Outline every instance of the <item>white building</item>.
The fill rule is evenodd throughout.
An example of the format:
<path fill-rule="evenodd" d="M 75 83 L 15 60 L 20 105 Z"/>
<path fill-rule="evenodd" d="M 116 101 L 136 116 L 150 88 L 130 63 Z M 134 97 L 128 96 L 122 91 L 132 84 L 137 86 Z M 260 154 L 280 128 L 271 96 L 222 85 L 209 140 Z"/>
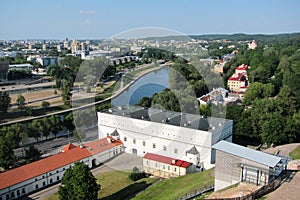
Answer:
<path fill-rule="evenodd" d="M 73 166 L 75 162 L 83 162 L 91 168 L 96 166 L 124 152 L 124 148 L 122 142 L 118 140 L 113 140 L 110 138 L 105 138 L 103 139 L 88 143 L 81 146 L 76 146 L 72 144 L 68 144 L 63 148 L 61 153 L 57 154 L 23 166 L 0 173 L 0 199 L 2 200 L 15 199 L 61 181 L 65 171 Z"/>
<path fill-rule="evenodd" d="M 32 70 L 33 68 L 33 66 L 31 64 L 27 63 L 23 64 L 13 64 L 9 65 L 9 69 L 15 69 L 28 70 Z"/>
<path fill-rule="evenodd" d="M 57 64 L 57 60 L 59 60 L 55 57 L 37 57 L 36 60 L 36 62 L 40 63 L 41 65 L 45 67 L 46 66 L 53 65 Z"/>
<path fill-rule="evenodd" d="M 212 150 L 212 145 L 223 139 L 232 142 L 232 128 L 233 122 L 229 120 L 211 117 L 209 118 L 197 115 L 173 112 L 150 108 L 149 109 L 131 106 L 124 106 L 120 107 L 115 107 L 102 112 L 98 112 L 98 128 L 99 140 L 113 134 L 119 136 L 125 147 L 125 152 L 139 155 L 143 157 L 147 153 L 152 153 L 161 155 L 190 162 L 192 162 L 200 168 L 208 169 L 214 166 L 215 156 Z M 195 163 L 191 157 L 186 153 L 194 146 L 199 153 L 199 162 Z"/>

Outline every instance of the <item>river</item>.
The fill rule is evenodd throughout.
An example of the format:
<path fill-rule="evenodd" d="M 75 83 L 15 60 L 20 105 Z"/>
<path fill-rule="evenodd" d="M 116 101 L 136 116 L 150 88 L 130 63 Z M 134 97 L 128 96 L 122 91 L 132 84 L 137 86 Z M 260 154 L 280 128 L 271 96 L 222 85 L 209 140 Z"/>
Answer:
<path fill-rule="evenodd" d="M 149 73 L 140 78 L 127 89 L 118 96 L 111 101 L 114 106 L 124 105 L 129 104 L 129 105 L 133 105 L 137 104 L 140 99 L 147 96 L 147 97 L 151 97 L 153 94 L 158 93 L 169 86 L 169 72 L 170 68 L 168 67 L 164 67 L 160 69 Z"/>

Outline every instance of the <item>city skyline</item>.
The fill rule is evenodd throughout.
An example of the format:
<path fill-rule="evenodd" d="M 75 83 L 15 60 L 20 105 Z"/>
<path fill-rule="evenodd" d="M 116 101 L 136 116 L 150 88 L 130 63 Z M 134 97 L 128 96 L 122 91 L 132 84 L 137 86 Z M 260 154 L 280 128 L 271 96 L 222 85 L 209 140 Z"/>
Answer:
<path fill-rule="evenodd" d="M 300 5 L 299 1 L 293 0 L 286 2 L 277 0 L 275 1 L 252 1 L 242 2 L 234 0 L 225 1 L 197 1 L 193 0 L 186 3 L 178 0 L 168 1 L 160 1 L 156 0 L 149 2 L 140 2 L 132 0 L 125 3 L 119 0 L 107 1 L 63 1 L 59 0 L 55 1 L 46 0 L 42 2 L 34 0 L 27 1 L 5 1 L 1 3 L 2 11 L 0 15 L 2 19 L 0 23 L 1 29 L 0 36 L 0 40 L 25 39 L 62 39 L 66 38 L 89 39 L 104 39 L 125 31 L 138 28 L 149 27 L 160 27 L 167 30 L 168 29 L 184 34 L 192 35 L 211 34 L 228 34 L 241 33 L 252 34 L 256 33 L 263 34 L 270 34 L 300 32 L 300 12 L 298 12 Z"/>

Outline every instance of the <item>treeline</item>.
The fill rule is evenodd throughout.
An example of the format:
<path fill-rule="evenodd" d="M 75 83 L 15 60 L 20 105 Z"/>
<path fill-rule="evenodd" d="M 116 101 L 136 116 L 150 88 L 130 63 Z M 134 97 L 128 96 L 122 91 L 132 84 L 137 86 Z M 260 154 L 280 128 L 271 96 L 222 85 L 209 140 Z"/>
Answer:
<path fill-rule="evenodd" d="M 190 37 L 194 39 L 211 40 L 222 40 L 241 41 L 246 41 L 255 40 L 260 42 L 264 42 L 268 43 L 276 41 L 288 39 L 292 39 L 296 37 L 300 38 L 300 33 L 296 33 L 276 34 L 272 35 L 256 34 L 247 34 L 240 33 L 236 34 L 229 34 L 231 35 L 225 34 L 221 34 L 201 35 L 191 35 Z"/>
<path fill-rule="evenodd" d="M 239 106 L 236 105 L 227 107 L 227 117 L 234 120 L 234 136 L 242 135 L 266 144 L 282 144 L 300 141 L 300 66 L 300 47 L 299 38 L 285 38 L 281 40 L 274 42 L 264 46 L 260 46 L 253 50 L 242 50 L 230 62 L 225 65 L 223 78 L 226 83 L 236 67 L 242 64 L 246 64 L 250 66 L 248 70 L 250 85 L 244 96 L 243 105 Z"/>
<path fill-rule="evenodd" d="M 37 143 L 41 137 L 47 138 L 52 135 L 55 139 L 58 133 L 64 129 L 68 130 L 72 132 L 75 128 L 73 120 L 73 115 L 74 114 L 70 113 L 62 118 L 64 119 L 62 121 L 59 116 L 55 115 L 34 120 L 25 124 L 18 123 L 8 126 L 3 126 L 0 130 L 0 167 L 4 169 L 9 169 L 7 168 L 13 167 L 18 160 L 22 160 L 24 157 L 17 158 L 14 154 L 14 149 L 21 147 L 28 144 L 27 141 L 30 138 L 35 138 Z M 27 156 L 26 159 L 33 160 L 31 161 L 38 159 L 34 157 L 38 154 L 32 154 L 32 152 L 36 152 L 36 153 L 40 154 L 40 152 L 36 150 L 30 145 L 25 156 Z"/>
<path fill-rule="evenodd" d="M 96 111 L 107 109 L 111 107 L 111 102 L 105 102 L 100 104 L 96 105 L 95 109 L 93 108 L 88 108 L 75 111 L 68 113 L 63 116 L 57 115 L 53 115 L 51 116 L 33 120 L 27 123 L 18 123 L 8 126 L 4 126 L 0 128 L 0 168 L 7 169 L 14 167 L 17 162 L 24 159 L 28 162 L 31 162 L 37 160 L 41 154 L 41 152 L 34 148 L 33 144 L 27 141 L 31 138 L 34 138 L 36 142 L 40 142 L 42 139 L 46 140 L 50 138 L 51 139 L 57 138 L 57 134 L 63 131 L 69 131 L 72 135 L 76 137 L 78 141 L 82 141 L 85 137 L 85 130 L 88 128 L 95 127 L 97 124 L 97 120 Z M 25 150 L 25 154 L 21 157 L 16 157 L 14 154 L 14 149 L 23 147 Z"/>

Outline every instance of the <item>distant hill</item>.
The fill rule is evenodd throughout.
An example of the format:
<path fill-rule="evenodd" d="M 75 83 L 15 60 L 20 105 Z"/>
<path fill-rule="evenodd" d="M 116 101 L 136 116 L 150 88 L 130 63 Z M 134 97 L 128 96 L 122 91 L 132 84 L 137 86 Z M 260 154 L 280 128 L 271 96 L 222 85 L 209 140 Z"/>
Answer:
<path fill-rule="evenodd" d="M 153 37 L 148 37 L 143 39 L 148 40 L 169 41 L 167 40 L 185 41 L 190 40 L 190 38 L 194 39 L 211 40 L 225 40 L 223 39 L 234 41 L 252 41 L 250 40 L 264 41 L 269 40 L 269 41 L 281 39 L 286 38 L 284 39 L 298 37 L 300 38 L 300 33 L 295 33 L 275 34 L 270 35 L 262 34 L 249 34 L 239 33 L 237 34 L 216 34 L 196 35 L 183 35 L 173 36 Z"/>

